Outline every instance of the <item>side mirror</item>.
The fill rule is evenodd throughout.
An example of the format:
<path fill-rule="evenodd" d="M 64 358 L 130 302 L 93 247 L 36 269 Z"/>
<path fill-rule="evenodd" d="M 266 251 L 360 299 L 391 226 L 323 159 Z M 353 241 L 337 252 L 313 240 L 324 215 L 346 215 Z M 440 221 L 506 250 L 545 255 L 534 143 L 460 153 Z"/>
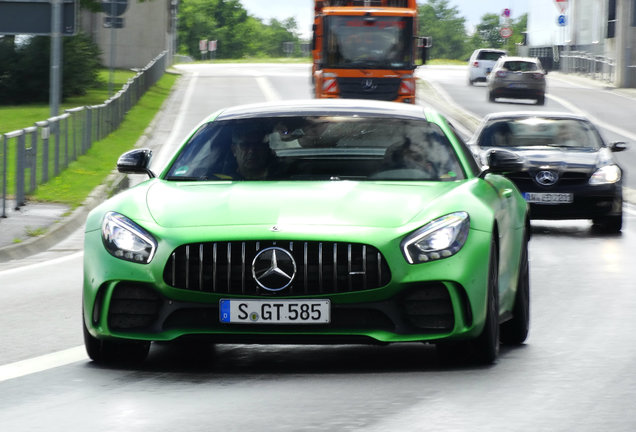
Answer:
<path fill-rule="evenodd" d="M 428 55 L 428 50 L 432 45 L 432 37 L 424 37 L 416 36 L 415 38 L 418 54 L 415 58 L 423 63 L 421 64 L 426 64 L 427 59 Z"/>
<path fill-rule="evenodd" d="M 512 152 L 504 150 L 490 150 L 485 157 L 488 168 L 482 173 L 484 174 L 488 173 L 501 174 L 516 172 L 521 172 L 525 167 L 523 159 L 518 155 Z"/>
<path fill-rule="evenodd" d="M 127 152 L 120 156 L 117 162 L 117 169 L 120 173 L 129 174 L 147 174 L 150 178 L 154 178 L 155 174 L 149 169 L 150 162 L 152 155 L 152 150 L 145 148 L 140 149 L 135 149 Z"/>
<path fill-rule="evenodd" d="M 623 151 L 627 149 L 627 144 L 624 142 L 611 142 L 609 146 L 610 151 L 614 152 L 618 152 Z"/>

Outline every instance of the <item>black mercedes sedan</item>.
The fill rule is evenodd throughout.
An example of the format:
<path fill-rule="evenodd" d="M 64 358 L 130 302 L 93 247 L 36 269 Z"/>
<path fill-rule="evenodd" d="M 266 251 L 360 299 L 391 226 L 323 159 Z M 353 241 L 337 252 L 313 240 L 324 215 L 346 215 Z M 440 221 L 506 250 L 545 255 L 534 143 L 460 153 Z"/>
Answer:
<path fill-rule="evenodd" d="M 590 219 L 596 228 L 609 233 L 621 232 L 623 207 L 622 186 L 623 171 L 614 158 L 613 153 L 627 149 L 624 142 L 606 143 L 596 127 L 584 116 L 565 113 L 513 112 L 500 112 L 486 116 L 468 143 L 479 160 L 483 162 L 490 152 L 505 150 L 513 153 L 524 162 L 525 169 L 506 175 L 514 182 L 530 205 L 530 219 Z"/>

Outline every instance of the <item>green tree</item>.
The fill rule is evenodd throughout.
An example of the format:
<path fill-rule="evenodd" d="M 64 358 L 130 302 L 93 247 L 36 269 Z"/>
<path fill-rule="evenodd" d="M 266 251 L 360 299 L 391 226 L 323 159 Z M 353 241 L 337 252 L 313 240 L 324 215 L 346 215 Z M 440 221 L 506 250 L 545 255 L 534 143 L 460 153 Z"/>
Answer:
<path fill-rule="evenodd" d="M 498 48 L 502 48 L 506 40 L 501 36 L 500 31 L 502 27 L 500 21 L 499 15 L 490 13 L 482 16 L 481 21 L 476 27 L 476 33 L 483 47 Z"/>
<path fill-rule="evenodd" d="M 298 36 L 297 23 L 293 17 L 282 21 L 272 19 L 269 24 L 264 24 L 261 19 L 250 16 L 238 0 L 182 0 L 179 11 L 179 29 L 180 51 L 197 58 L 199 54 L 199 40 L 217 40 L 216 58 L 222 58 L 235 59 L 250 56 L 283 56 L 283 42 L 298 42 Z"/>
<path fill-rule="evenodd" d="M 482 16 L 480 24 L 476 25 L 476 30 L 470 40 L 470 45 L 475 48 L 501 48 L 505 49 L 512 54 L 517 54 L 517 47 L 523 40 L 523 36 L 527 29 L 527 14 L 524 14 L 517 19 L 508 24 L 513 33 L 509 38 L 503 38 L 499 32 L 504 25 L 497 14 L 486 14 Z"/>
<path fill-rule="evenodd" d="M 0 38 L 0 100 L 2 104 L 18 104 L 36 102 L 45 102 L 49 100 L 50 71 L 50 38 L 42 36 L 32 37 L 17 45 L 13 42 L 13 38 Z M 85 93 L 87 89 L 97 84 L 99 67 L 99 49 L 86 34 L 79 34 L 75 36 L 63 38 L 62 91 L 62 98 L 74 95 L 80 95 Z"/>
<path fill-rule="evenodd" d="M 418 31 L 419 35 L 432 37 L 432 46 L 429 52 L 429 58 L 462 59 L 466 50 L 467 40 L 465 25 L 466 19 L 460 16 L 457 7 L 453 6 L 451 7 L 448 0 L 428 0 L 427 3 L 418 7 Z"/>

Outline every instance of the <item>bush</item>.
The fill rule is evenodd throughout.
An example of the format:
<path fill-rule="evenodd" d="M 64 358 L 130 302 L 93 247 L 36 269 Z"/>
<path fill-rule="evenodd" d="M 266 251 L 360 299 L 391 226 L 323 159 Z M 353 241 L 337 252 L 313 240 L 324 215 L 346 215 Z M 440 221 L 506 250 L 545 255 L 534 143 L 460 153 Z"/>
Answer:
<path fill-rule="evenodd" d="M 28 38 L 17 45 L 12 37 L 0 39 L 0 104 L 9 105 L 44 102 L 49 101 L 50 69 L 50 46 L 51 42 L 49 37 L 38 36 Z M 87 90 L 98 84 L 99 62 L 100 51 L 97 45 L 91 41 L 89 37 L 83 34 L 70 37 L 63 37 L 62 70 L 62 99 L 71 96 L 84 95 Z"/>

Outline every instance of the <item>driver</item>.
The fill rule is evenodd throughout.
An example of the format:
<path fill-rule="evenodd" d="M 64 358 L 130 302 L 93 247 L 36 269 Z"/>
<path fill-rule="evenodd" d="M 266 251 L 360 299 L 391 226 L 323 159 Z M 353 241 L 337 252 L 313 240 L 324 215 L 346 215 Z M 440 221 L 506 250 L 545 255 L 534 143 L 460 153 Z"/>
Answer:
<path fill-rule="evenodd" d="M 268 135 L 256 127 L 242 127 L 242 125 L 238 125 L 233 132 L 231 150 L 237 162 L 237 171 L 240 177 L 247 180 L 260 180 L 269 178 L 276 169 L 276 157 L 269 145 Z"/>

